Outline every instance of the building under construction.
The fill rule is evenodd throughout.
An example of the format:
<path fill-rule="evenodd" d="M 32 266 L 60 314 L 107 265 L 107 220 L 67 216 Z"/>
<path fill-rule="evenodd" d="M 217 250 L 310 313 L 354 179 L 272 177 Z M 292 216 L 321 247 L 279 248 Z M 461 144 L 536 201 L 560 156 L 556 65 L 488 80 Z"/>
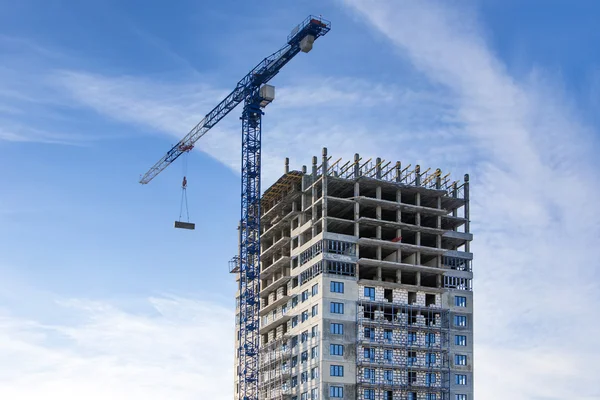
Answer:
<path fill-rule="evenodd" d="M 469 230 L 469 182 L 466 174 L 463 182 L 454 181 L 440 171 L 376 159 L 363 160 L 357 153 L 352 161 L 332 160 L 324 148 L 322 158 L 313 157 L 311 170 L 290 171 L 286 160 L 285 174 L 263 194 L 261 208 L 259 399 L 313 400 L 317 399 L 404 400 L 473 400 L 473 315 L 471 234 Z M 235 374 L 235 399 L 239 398 L 238 370 Z M 237 351 L 240 347 L 238 316 L 235 339 Z M 238 369 L 238 351 L 234 366 Z M 239 317 L 239 290 L 237 300 Z"/>

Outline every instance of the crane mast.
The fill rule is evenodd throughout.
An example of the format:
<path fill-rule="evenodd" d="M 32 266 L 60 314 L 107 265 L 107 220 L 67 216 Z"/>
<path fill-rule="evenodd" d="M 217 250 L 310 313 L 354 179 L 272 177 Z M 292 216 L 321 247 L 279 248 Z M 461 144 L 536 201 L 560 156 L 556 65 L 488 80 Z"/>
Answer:
<path fill-rule="evenodd" d="M 258 400 L 259 370 L 259 337 L 260 275 L 261 159 L 261 135 L 262 109 L 274 99 L 274 88 L 266 84 L 299 52 L 310 52 L 314 40 L 330 31 L 331 24 L 320 17 L 309 16 L 288 35 L 287 42 L 282 48 L 265 58 L 237 83 L 236 88 L 212 110 L 182 139 L 142 176 L 140 183 L 147 184 L 181 155 L 191 150 L 199 139 L 243 101 L 242 122 L 241 197 L 241 209 L 239 251 L 239 259 L 233 272 L 239 273 L 239 286 L 240 294 L 238 366 L 239 400 Z"/>

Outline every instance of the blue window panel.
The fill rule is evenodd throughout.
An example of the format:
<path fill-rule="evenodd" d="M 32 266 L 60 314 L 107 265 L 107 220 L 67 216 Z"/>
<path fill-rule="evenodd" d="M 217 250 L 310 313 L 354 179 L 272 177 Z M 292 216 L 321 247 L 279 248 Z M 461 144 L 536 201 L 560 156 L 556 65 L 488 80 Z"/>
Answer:
<path fill-rule="evenodd" d="M 455 345 L 460 346 L 466 346 L 467 344 L 467 337 L 464 335 L 455 335 Z"/>
<path fill-rule="evenodd" d="M 329 396 L 332 398 L 343 398 L 343 387 L 337 386 L 330 386 Z"/>
<path fill-rule="evenodd" d="M 341 377 L 345 376 L 344 375 L 344 367 L 340 365 L 331 365 L 330 368 L 330 376 Z"/>
<path fill-rule="evenodd" d="M 344 348 L 343 345 L 337 344 L 330 344 L 330 355 L 343 356 L 344 352 Z"/>
<path fill-rule="evenodd" d="M 467 356 L 465 355 L 456 354 L 455 357 L 455 365 L 458 365 L 463 366 L 467 365 Z"/>
<path fill-rule="evenodd" d="M 455 296 L 455 306 L 458 307 L 466 307 L 467 305 L 467 298 L 464 296 Z"/>
<path fill-rule="evenodd" d="M 330 304 L 330 312 L 336 314 L 344 314 L 344 303 L 332 302 Z"/>
<path fill-rule="evenodd" d="M 455 315 L 454 318 L 454 325 L 460 327 L 466 327 L 467 325 L 467 317 L 464 315 Z"/>
<path fill-rule="evenodd" d="M 343 282 L 331 281 L 330 284 L 330 292 L 335 293 L 344 293 L 344 284 Z"/>
<path fill-rule="evenodd" d="M 343 335 L 344 331 L 344 325 L 340 323 L 331 323 L 330 328 L 330 330 L 332 334 L 336 334 Z"/>

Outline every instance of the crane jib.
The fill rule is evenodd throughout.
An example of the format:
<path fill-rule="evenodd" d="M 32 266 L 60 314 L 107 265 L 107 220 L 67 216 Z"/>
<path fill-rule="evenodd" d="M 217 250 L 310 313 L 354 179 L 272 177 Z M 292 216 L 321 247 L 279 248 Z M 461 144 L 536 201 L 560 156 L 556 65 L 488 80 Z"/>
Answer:
<path fill-rule="evenodd" d="M 191 146 L 239 104 L 258 87 L 266 83 L 275 76 L 284 65 L 300 51 L 300 41 L 308 35 L 312 35 L 315 39 L 327 33 L 330 29 L 330 23 L 319 17 L 310 16 L 297 26 L 288 38 L 288 43 L 279 50 L 264 59 L 259 63 L 243 78 L 239 81 L 234 90 L 223 100 L 196 126 L 143 176 L 139 183 L 147 184 L 183 153 L 180 149 L 184 147 Z"/>

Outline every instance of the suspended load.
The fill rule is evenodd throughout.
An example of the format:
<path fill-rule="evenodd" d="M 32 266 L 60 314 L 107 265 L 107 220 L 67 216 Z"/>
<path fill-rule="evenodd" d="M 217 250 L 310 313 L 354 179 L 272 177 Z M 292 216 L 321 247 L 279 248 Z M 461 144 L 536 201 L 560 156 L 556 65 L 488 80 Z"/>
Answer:
<path fill-rule="evenodd" d="M 189 146 L 183 150 L 185 150 L 185 154 L 183 160 L 183 172 L 184 174 L 182 184 L 182 192 L 180 208 L 180 213 L 179 220 L 174 222 L 174 228 L 193 230 L 195 229 L 195 224 L 190 222 L 189 221 L 189 214 L 187 196 L 187 180 L 185 175 L 187 174 L 187 155 L 194 146 Z M 182 221 L 183 212 L 185 207 L 185 213 L 187 218 L 187 222 Z"/>

